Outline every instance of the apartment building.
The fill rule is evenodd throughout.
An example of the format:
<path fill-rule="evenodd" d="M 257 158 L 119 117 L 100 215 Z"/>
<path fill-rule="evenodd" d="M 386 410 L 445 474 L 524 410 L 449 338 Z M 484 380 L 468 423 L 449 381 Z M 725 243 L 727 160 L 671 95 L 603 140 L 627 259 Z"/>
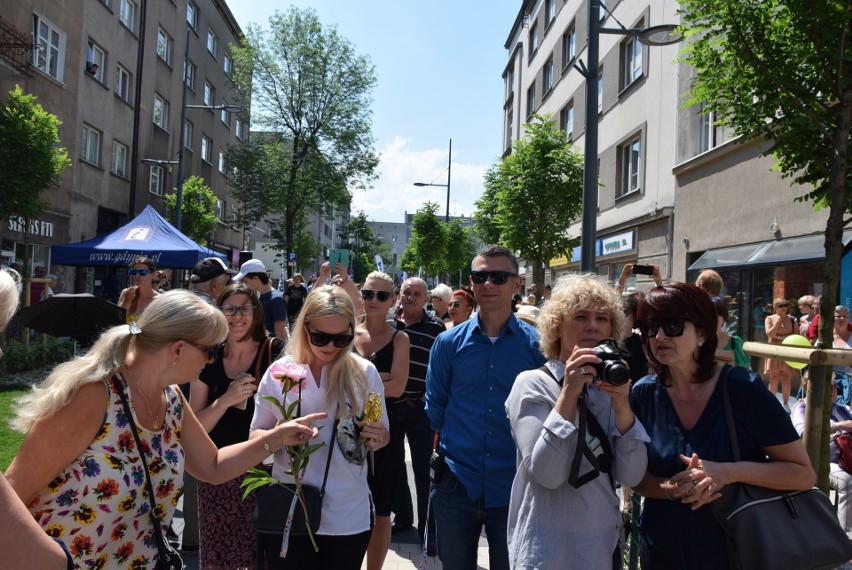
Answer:
<path fill-rule="evenodd" d="M 95 291 L 105 278 L 115 276 L 116 269 L 51 267 L 50 246 L 86 240 L 119 227 L 149 204 L 164 213 L 164 195 L 177 186 L 184 80 L 186 84 L 187 109 L 183 143 L 185 176 L 201 175 L 217 196 L 218 228 L 201 242 L 238 262 L 244 234 L 235 224 L 239 206 L 229 198 L 225 149 L 249 136 L 244 116 L 221 108 L 237 101 L 227 78 L 233 66 L 229 46 L 242 41 L 242 30 L 222 0 L 16 0 L 0 0 L 0 31 L 27 44 L 23 51 L 9 48 L 6 41 L 0 49 L 0 93 L 8 92 L 16 84 L 38 97 L 39 104 L 62 120 L 60 131 L 61 145 L 68 149 L 71 164 L 57 187 L 46 192 L 51 208 L 31 225 L 31 269 L 40 265 L 60 275 L 62 291 Z M 14 219 L 0 228 L 4 264 L 23 258 L 23 227 Z"/>

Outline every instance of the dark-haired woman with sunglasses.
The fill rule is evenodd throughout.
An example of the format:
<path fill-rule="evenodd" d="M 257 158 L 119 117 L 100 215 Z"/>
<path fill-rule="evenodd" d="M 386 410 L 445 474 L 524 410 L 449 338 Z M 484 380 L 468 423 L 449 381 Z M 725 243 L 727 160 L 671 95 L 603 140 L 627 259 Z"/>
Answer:
<path fill-rule="evenodd" d="M 385 402 L 389 423 L 390 435 L 388 446 L 375 454 L 373 471 L 368 474 L 368 481 L 376 512 L 376 519 L 367 552 L 367 570 L 381 570 L 391 541 L 391 510 L 399 467 L 405 464 L 404 435 L 399 426 L 397 398 L 401 396 L 408 380 L 410 343 L 407 334 L 396 329 L 388 320 L 389 311 L 395 302 L 394 285 L 392 278 L 384 273 L 376 271 L 368 275 L 361 290 L 366 316 L 365 321 L 356 328 L 355 349 L 360 355 L 374 363 L 384 384 Z"/>
<path fill-rule="evenodd" d="M 321 428 L 319 439 L 326 446 L 313 454 L 302 479 L 304 484 L 320 488 L 326 479 L 321 522 L 316 538 L 319 551 L 315 552 L 309 537 L 290 535 L 287 557 L 280 558 L 281 535 L 265 535 L 263 547 L 267 564 L 273 569 L 323 570 L 328 569 L 359 570 L 369 543 L 374 518 L 373 503 L 367 481 L 369 465 L 365 451 L 382 449 L 389 441 L 387 413 L 384 409 L 381 422 L 362 422 L 365 402 L 370 393 L 384 399 L 383 383 L 375 366 L 352 351 L 356 324 L 354 303 L 341 287 L 319 286 L 310 292 L 292 330 L 282 363 L 297 363 L 306 369 L 306 378 L 284 396 L 280 383 L 267 372 L 259 384 L 251 427 L 253 438 L 256 430 L 268 429 L 282 419 L 278 407 L 262 398 L 271 396 L 288 405 L 300 400 L 298 415 L 319 411 L 328 412 L 328 418 L 314 424 Z M 282 450 L 274 455 L 272 475 L 281 482 L 292 483 L 288 455 Z M 331 453 L 327 479 L 324 474 Z M 335 418 L 340 421 L 334 430 Z"/>
<path fill-rule="evenodd" d="M 254 394 L 260 377 L 283 350 L 284 343 L 281 339 L 268 337 L 264 322 L 264 316 L 259 297 L 244 282 L 227 287 L 219 296 L 217 304 L 228 323 L 228 335 L 224 344 L 218 348 L 217 358 L 203 369 L 199 377 L 200 381 L 193 384 L 189 403 L 202 425 L 218 448 L 247 440 L 254 411 Z M 251 517 L 254 506 L 254 495 L 242 500 L 243 475 L 222 485 L 198 484 L 198 501 L 200 528 L 200 565 L 204 568 L 255 568 L 256 550 L 256 534 L 251 524 Z"/>
<path fill-rule="evenodd" d="M 131 262 L 128 272 L 133 284 L 122 291 L 118 300 L 118 305 L 126 311 L 126 323 L 138 321 L 145 309 L 159 293 L 151 284 L 157 275 L 156 264 L 148 257 L 139 257 Z"/>
<path fill-rule="evenodd" d="M 718 363 L 715 359 L 717 315 L 709 296 L 702 290 L 690 284 L 674 283 L 649 290 L 639 308 L 638 317 L 644 345 L 654 372 L 634 385 L 630 398 L 631 407 L 651 438 L 648 448 L 648 469 L 642 481 L 634 490 L 645 497 L 641 526 L 645 540 L 643 547 L 643 568 L 648 570 L 673 569 L 717 570 L 729 568 L 726 540 L 708 505 L 720 497 L 724 486 L 737 482 L 784 490 L 808 489 L 814 484 L 815 476 L 808 457 L 789 416 L 753 371 Z M 722 382 L 727 382 L 742 460 L 735 463 L 730 446 L 725 417 Z"/>

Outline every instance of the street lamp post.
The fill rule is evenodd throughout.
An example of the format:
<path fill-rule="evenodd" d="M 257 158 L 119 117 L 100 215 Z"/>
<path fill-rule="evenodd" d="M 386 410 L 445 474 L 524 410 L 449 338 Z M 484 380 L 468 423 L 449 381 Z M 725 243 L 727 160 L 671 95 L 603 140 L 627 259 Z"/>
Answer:
<path fill-rule="evenodd" d="M 586 108 L 584 146 L 584 164 L 581 241 L 581 272 L 594 272 L 596 263 L 596 221 L 598 198 L 597 162 L 598 146 L 598 108 L 599 34 L 612 34 L 636 37 L 642 44 L 650 46 L 662 46 L 680 42 L 684 36 L 676 31 L 677 25 L 660 25 L 647 28 L 625 28 L 599 0 L 588 0 L 588 44 L 586 65 L 580 63 L 574 66 L 586 79 Z M 620 28 L 600 28 L 600 9 L 604 10 L 619 24 Z"/>
<path fill-rule="evenodd" d="M 450 196 L 451 170 L 451 165 L 452 161 L 451 157 L 452 149 L 452 139 L 450 139 L 449 144 L 448 173 L 446 184 L 416 182 L 412 184 L 415 186 L 422 187 L 428 186 L 443 187 L 447 188 L 446 208 L 445 217 L 445 222 L 449 224 Z"/>

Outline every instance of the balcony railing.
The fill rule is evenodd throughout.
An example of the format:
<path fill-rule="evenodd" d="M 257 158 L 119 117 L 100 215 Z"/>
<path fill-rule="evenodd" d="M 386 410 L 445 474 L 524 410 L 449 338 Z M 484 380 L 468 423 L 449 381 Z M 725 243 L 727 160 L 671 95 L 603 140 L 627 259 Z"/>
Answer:
<path fill-rule="evenodd" d="M 30 52 L 35 46 L 28 35 L 20 31 L 11 24 L 2 18 L 0 18 L 0 56 L 6 60 L 15 67 L 24 72 L 26 72 L 28 65 Z"/>

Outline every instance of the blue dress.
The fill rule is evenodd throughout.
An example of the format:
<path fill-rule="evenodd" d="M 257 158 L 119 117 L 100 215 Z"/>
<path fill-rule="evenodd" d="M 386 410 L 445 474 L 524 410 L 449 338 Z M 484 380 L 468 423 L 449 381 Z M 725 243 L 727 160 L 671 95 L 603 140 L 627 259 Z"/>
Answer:
<path fill-rule="evenodd" d="M 648 448 L 648 472 L 666 478 L 671 477 L 685 468 L 678 454 L 689 456 L 694 452 L 702 459 L 719 462 L 733 462 L 728 436 L 720 381 L 716 386 L 697 423 L 689 431 L 683 427 L 665 388 L 655 375 L 648 375 L 632 387 L 630 399 L 631 407 L 651 438 Z M 717 570 L 729 568 L 724 534 L 707 505 L 692 512 L 689 505 L 676 501 L 645 499 L 641 527 L 645 542 L 643 565 L 644 570 L 682 569 L 701 570 Z M 729 368 L 730 393 L 742 460 L 761 462 L 768 460 L 762 448 L 793 442 L 799 438 L 790 418 L 776 398 L 772 396 L 755 373 L 742 368 L 732 368 L 726 365 L 723 369 Z"/>

